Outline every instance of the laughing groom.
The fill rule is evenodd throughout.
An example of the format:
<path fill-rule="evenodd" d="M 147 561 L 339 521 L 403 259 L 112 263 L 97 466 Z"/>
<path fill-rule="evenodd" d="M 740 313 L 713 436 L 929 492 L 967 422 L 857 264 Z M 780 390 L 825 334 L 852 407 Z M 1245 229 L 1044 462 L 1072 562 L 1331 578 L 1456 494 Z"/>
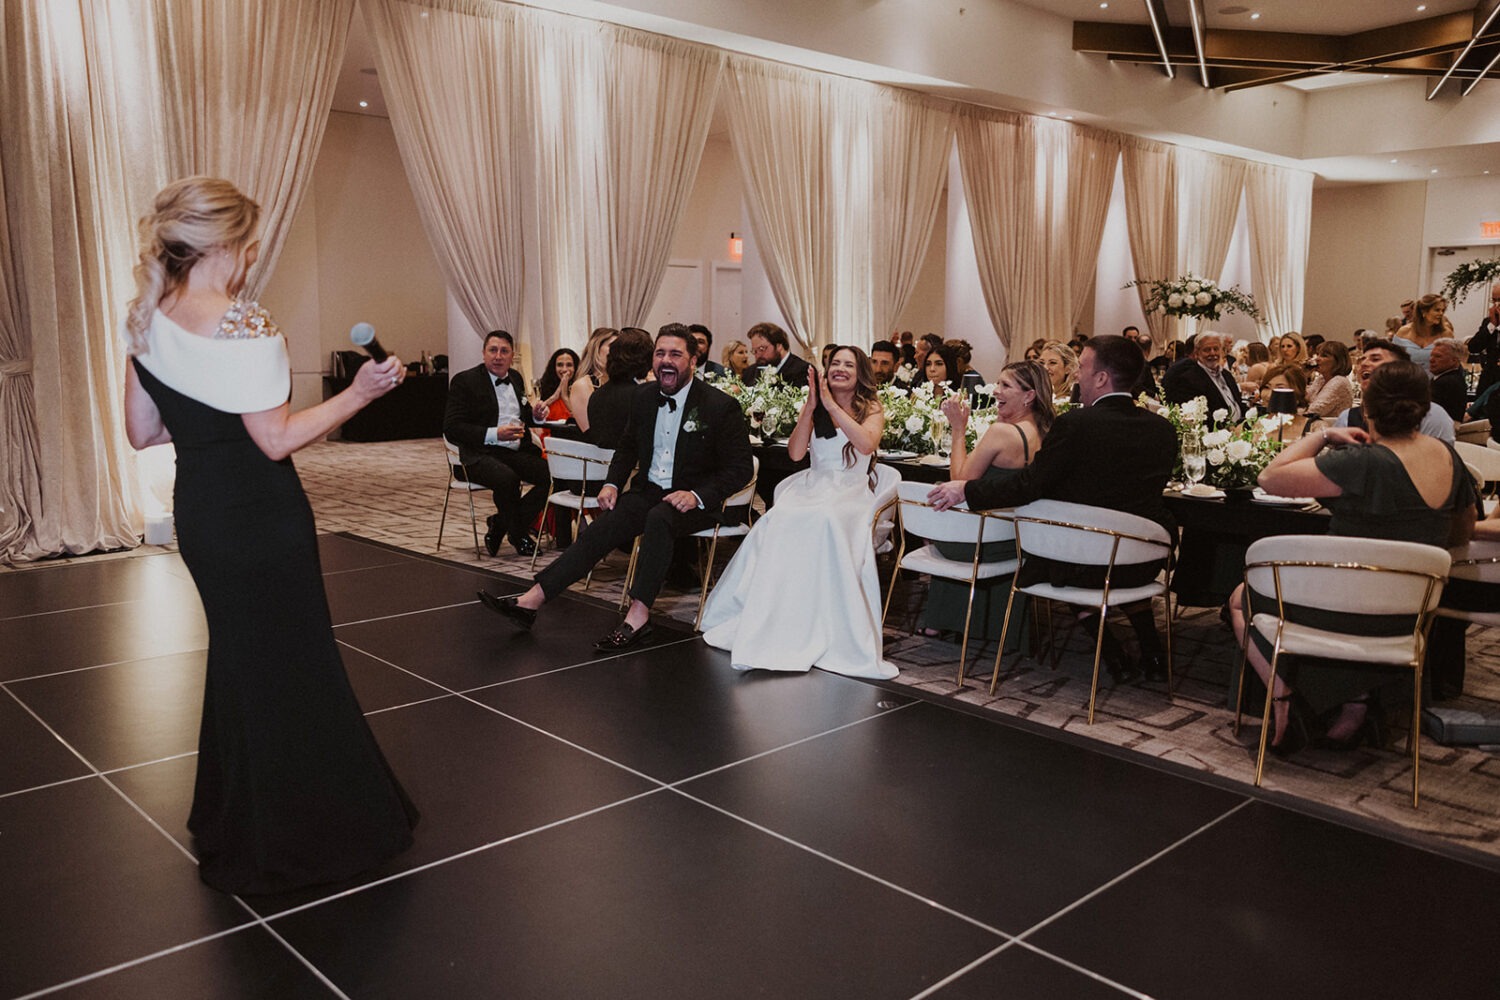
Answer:
<path fill-rule="evenodd" d="M 630 416 L 598 499 L 602 512 L 554 562 L 536 576 L 534 586 L 518 597 L 498 597 L 482 590 L 477 594 L 484 605 L 528 629 L 542 605 L 585 576 L 608 553 L 640 536 L 640 549 L 625 620 L 594 645 L 597 650 L 611 652 L 632 648 L 650 635 L 649 612 L 669 567 L 676 539 L 712 525 L 724 500 L 749 482 L 753 468 L 748 429 L 738 404 L 729 396 L 693 377 L 697 350 L 690 330 L 682 324 L 667 324 L 656 335 L 653 362 L 656 382 L 641 385 L 631 403 Z"/>

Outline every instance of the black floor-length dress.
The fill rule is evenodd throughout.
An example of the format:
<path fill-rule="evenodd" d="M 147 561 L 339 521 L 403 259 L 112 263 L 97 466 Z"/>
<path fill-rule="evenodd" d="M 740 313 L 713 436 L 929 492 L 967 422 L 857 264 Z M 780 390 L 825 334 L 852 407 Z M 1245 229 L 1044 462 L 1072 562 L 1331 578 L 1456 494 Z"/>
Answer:
<path fill-rule="evenodd" d="M 250 439 L 240 415 L 219 410 L 167 386 L 136 360 L 136 371 L 172 436 L 177 454 L 175 516 L 180 552 L 193 576 L 204 607 L 210 636 L 195 792 L 189 822 L 205 883 L 236 894 L 260 894 L 343 880 L 410 847 L 417 814 L 383 757 L 350 686 L 332 631 L 311 510 L 291 460 L 273 461 Z"/>

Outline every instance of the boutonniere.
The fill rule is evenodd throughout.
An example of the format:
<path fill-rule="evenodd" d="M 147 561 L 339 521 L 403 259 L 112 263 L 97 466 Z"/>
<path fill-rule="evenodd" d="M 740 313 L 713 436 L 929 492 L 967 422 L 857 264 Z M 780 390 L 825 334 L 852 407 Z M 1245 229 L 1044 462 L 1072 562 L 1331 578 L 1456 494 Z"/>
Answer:
<path fill-rule="evenodd" d="M 680 429 L 685 433 L 695 433 L 703 429 L 703 425 L 700 423 L 698 410 L 696 407 L 686 412 Z"/>

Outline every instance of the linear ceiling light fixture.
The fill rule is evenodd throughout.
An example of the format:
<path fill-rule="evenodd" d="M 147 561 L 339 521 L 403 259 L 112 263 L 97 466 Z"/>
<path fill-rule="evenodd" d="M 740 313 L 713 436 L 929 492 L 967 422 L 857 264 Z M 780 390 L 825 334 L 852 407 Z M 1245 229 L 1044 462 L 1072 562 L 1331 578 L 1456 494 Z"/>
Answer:
<path fill-rule="evenodd" d="M 1466 57 L 1470 53 L 1481 37 L 1487 33 L 1500 11 L 1500 3 L 1491 3 L 1490 9 L 1483 22 L 1460 53 L 1454 60 L 1437 84 L 1427 96 L 1427 100 L 1432 100 Z M 1467 94 L 1473 85 L 1464 90 L 1462 94 Z M 1493 59 L 1485 71 L 1495 64 Z"/>
<path fill-rule="evenodd" d="M 1203 86 L 1207 89 L 1211 87 L 1206 63 L 1204 37 L 1206 30 L 1203 13 L 1200 9 L 1200 0 L 1189 0 L 1188 5 L 1195 50 Z"/>
<path fill-rule="evenodd" d="M 1158 8 L 1163 0 L 1144 0 L 1154 37 L 1162 60 L 1165 73 L 1169 79 L 1175 78 L 1175 72 L 1168 53 L 1164 32 L 1165 13 L 1163 9 L 1159 17 Z"/>
<path fill-rule="evenodd" d="M 1460 96 L 1466 96 L 1476 87 L 1478 83 L 1485 79 L 1500 60 L 1500 49 L 1497 49 L 1496 55 L 1488 62 L 1484 68 L 1473 80 L 1469 81 L 1462 91 Z"/>

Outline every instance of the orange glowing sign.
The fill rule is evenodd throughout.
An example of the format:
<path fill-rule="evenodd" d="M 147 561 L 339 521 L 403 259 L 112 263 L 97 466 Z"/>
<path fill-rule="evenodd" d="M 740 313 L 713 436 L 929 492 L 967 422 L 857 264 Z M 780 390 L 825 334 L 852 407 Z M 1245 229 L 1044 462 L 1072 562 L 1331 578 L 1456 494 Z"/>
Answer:
<path fill-rule="evenodd" d="M 1481 236 L 1484 238 L 1500 238 L 1500 221 L 1488 221 L 1480 223 L 1481 229 Z"/>

